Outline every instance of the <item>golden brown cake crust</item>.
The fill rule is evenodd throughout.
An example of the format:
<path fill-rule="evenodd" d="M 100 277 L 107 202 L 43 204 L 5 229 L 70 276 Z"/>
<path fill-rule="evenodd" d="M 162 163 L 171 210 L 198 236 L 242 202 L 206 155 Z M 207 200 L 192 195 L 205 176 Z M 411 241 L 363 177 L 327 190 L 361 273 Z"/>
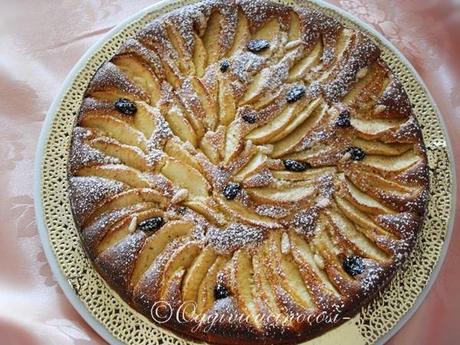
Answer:
<path fill-rule="evenodd" d="M 86 91 L 73 135 L 69 161 L 69 189 L 74 217 L 81 234 L 83 245 L 99 273 L 132 307 L 157 322 L 154 308 L 160 302 L 169 304 L 174 316 L 162 325 L 184 337 L 220 344 L 290 344 L 313 338 L 355 314 L 385 287 L 412 249 L 423 222 L 428 199 L 428 168 L 421 132 L 403 87 L 380 56 L 380 49 L 361 32 L 344 27 L 340 23 L 318 11 L 291 7 L 263 0 L 209 1 L 187 6 L 155 20 L 123 44 L 117 53 L 97 70 Z"/>

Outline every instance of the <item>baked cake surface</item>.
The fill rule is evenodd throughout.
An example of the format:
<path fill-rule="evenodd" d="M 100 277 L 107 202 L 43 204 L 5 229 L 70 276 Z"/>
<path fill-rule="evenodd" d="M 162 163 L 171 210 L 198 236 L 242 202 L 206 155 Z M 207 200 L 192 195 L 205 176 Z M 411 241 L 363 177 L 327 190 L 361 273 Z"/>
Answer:
<path fill-rule="evenodd" d="M 221 344 L 290 344 L 317 336 L 355 313 L 376 296 L 407 257 L 422 225 L 428 197 L 428 170 L 421 133 L 408 98 L 402 86 L 380 56 L 379 48 L 361 32 L 343 27 L 340 23 L 318 11 L 291 7 L 262 0 L 212 1 L 187 6 L 153 21 L 134 37 L 126 41 L 112 59 L 101 66 L 88 85 L 73 134 L 69 163 L 70 200 L 85 250 L 104 279 L 134 308 L 157 323 L 165 310 L 157 307 L 168 304 L 173 316 L 161 325 L 185 337 Z"/>

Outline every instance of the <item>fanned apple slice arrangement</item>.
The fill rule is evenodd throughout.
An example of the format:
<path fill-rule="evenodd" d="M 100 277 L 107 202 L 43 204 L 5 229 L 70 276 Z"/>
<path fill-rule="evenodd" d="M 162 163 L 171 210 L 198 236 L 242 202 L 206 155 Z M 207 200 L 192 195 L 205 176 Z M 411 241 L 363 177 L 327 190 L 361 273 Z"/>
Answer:
<path fill-rule="evenodd" d="M 312 337 L 335 325 L 324 318 L 316 321 L 291 318 L 296 315 L 350 316 L 382 289 L 410 251 L 423 221 L 428 193 L 427 164 L 421 134 L 406 93 L 381 57 L 378 47 L 360 31 L 349 29 L 318 11 L 291 7 L 266 1 L 208 1 L 185 7 L 156 20 L 124 43 L 117 53 L 96 72 L 85 94 L 73 135 L 70 159 L 70 198 L 86 251 L 105 280 L 131 305 L 149 317 L 156 302 L 167 301 L 176 311 L 183 302 L 194 302 L 186 311 L 190 321 L 182 324 L 172 319 L 163 325 L 182 335 L 215 343 L 290 343 Z M 206 329 L 193 328 L 203 316 L 222 316 Z M 232 314 L 245 317 L 234 321 L 224 318 Z"/>

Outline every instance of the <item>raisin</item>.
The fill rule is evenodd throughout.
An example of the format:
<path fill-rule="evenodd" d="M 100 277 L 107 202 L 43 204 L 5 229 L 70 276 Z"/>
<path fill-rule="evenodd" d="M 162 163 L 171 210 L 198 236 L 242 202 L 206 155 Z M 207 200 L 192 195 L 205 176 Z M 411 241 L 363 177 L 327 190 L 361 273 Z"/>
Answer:
<path fill-rule="evenodd" d="M 164 221 L 163 217 L 159 216 L 157 216 L 143 221 L 138 225 L 137 229 L 145 232 L 149 232 L 157 230 L 163 226 L 164 225 Z"/>
<path fill-rule="evenodd" d="M 114 105 L 117 110 L 123 114 L 128 115 L 133 115 L 137 112 L 137 108 L 134 102 L 130 101 L 129 99 L 121 98 L 116 101 Z"/>
<path fill-rule="evenodd" d="M 345 109 L 346 110 L 342 110 L 339 115 L 335 122 L 336 126 L 341 127 L 347 127 L 351 126 L 350 116 L 350 112 L 349 111 Z"/>
<path fill-rule="evenodd" d="M 228 200 L 233 200 L 237 195 L 241 188 L 238 184 L 234 183 L 229 183 L 224 189 L 223 193 L 224 197 Z"/>
<path fill-rule="evenodd" d="M 230 66 L 230 62 L 227 60 L 225 60 L 221 62 L 220 67 L 220 71 L 224 73 L 225 72 L 227 71 Z"/>
<path fill-rule="evenodd" d="M 346 152 L 350 154 L 352 160 L 359 161 L 363 160 L 365 158 L 366 154 L 361 148 L 357 147 L 349 147 Z"/>
<path fill-rule="evenodd" d="M 185 215 L 187 211 L 187 208 L 183 206 L 181 206 L 177 208 L 176 211 L 177 213 L 181 215 Z"/>
<path fill-rule="evenodd" d="M 296 85 L 288 91 L 286 98 L 288 103 L 293 103 L 297 101 L 303 97 L 305 95 L 306 91 L 306 90 L 305 86 L 301 85 Z"/>
<path fill-rule="evenodd" d="M 246 122 L 250 124 L 256 123 L 257 119 L 255 115 L 250 113 L 251 114 L 246 114 L 242 116 L 242 119 Z"/>
<path fill-rule="evenodd" d="M 269 48 L 270 44 L 268 40 L 264 39 L 256 39 L 248 42 L 247 47 L 247 48 L 250 52 L 257 53 L 266 49 Z"/>
<path fill-rule="evenodd" d="M 306 170 L 312 166 L 310 164 L 306 162 L 302 162 L 294 160 L 286 159 L 287 160 L 283 160 L 283 164 L 286 169 L 287 170 L 297 172 L 302 172 Z"/>
<path fill-rule="evenodd" d="M 360 274 L 364 272 L 365 266 L 363 261 L 361 257 L 357 256 L 348 256 L 344 259 L 343 264 L 343 268 L 349 275 L 354 276 Z"/>
<path fill-rule="evenodd" d="M 230 294 L 227 288 L 222 284 L 219 283 L 215 286 L 214 291 L 214 296 L 216 300 L 227 298 Z"/>

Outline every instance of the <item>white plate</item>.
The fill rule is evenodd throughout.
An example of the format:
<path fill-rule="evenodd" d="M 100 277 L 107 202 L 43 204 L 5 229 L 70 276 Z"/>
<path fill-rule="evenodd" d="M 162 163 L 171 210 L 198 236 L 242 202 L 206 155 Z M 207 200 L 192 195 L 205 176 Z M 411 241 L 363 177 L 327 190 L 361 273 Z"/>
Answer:
<path fill-rule="evenodd" d="M 42 176 L 41 165 L 45 152 L 45 144 L 56 114 L 65 93 L 71 85 L 77 75 L 84 66 L 89 58 L 106 42 L 130 23 L 142 17 L 146 14 L 170 4 L 172 0 L 163 0 L 142 10 L 126 19 L 105 35 L 84 54 L 68 75 L 47 113 L 40 136 L 36 153 L 34 177 L 34 199 L 37 225 L 44 250 L 53 273 L 64 293 L 73 306 L 89 325 L 103 338 L 110 344 L 123 344 L 114 337 L 88 310 L 77 295 L 60 268 L 48 237 L 48 231 L 45 225 L 44 212 L 41 193 Z M 453 227 L 454 212 L 451 212 L 446 239 L 437 263 L 433 269 L 429 282 L 418 296 L 411 310 L 406 313 L 393 328 L 378 340 L 377 344 L 383 344 L 393 336 L 412 316 L 423 302 L 434 282 L 445 258 Z M 410 63 L 395 46 L 379 33 L 367 24 L 337 7 L 318 0 L 313 1 L 323 7 L 332 9 L 367 30 L 398 56 L 410 69 L 412 73 L 423 86 L 433 105 L 435 105 L 434 101 L 423 81 Z M 451 147 L 442 117 L 436 106 L 436 111 L 441 123 L 447 143 L 450 161 L 454 163 Z M 456 191 L 456 180 L 454 167 L 452 163 L 452 174 L 453 190 Z M 452 192 L 452 210 L 456 210 L 456 195 Z"/>

